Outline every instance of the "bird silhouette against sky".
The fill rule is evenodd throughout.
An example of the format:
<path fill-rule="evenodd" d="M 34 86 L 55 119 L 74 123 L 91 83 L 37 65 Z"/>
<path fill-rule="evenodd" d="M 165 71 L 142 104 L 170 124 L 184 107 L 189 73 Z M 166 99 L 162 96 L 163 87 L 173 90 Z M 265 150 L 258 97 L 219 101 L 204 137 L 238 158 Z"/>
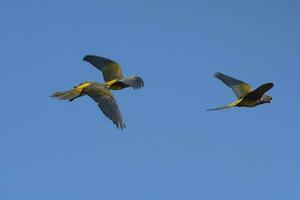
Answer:
<path fill-rule="evenodd" d="M 100 83 L 88 81 L 81 83 L 70 90 L 57 92 L 51 95 L 51 97 L 56 98 L 60 100 L 67 100 L 72 101 L 77 98 L 82 96 L 87 95 L 93 99 L 98 105 L 101 110 L 118 128 L 122 129 L 126 127 L 121 114 L 120 110 L 111 90 L 120 90 L 128 87 L 132 87 L 134 89 L 138 89 L 144 86 L 144 82 L 141 77 L 135 76 L 123 77 L 120 65 L 116 62 L 112 60 L 102 57 L 90 55 L 86 55 L 83 60 L 90 63 L 102 72 L 104 79 L 105 83 Z"/>
<path fill-rule="evenodd" d="M 218 72 L 219 73 L 215 73 L 215 77 L 222 81 L 225 84 L 233 90 L 236 95 L 238 99 L 235 101 L 225 106 L 212 109 L 208 109 L 208 111 L 210 111 L 226 109 L 234 107 L 254 107 L 263 104 L 267 103 L 271 103 L 272 99 L 272 97 L 264 94 L 274 86 L 274 84 L 272 83 L 266 83 L 254 90 L 252 88 L 250 85 L 242 81 L 226 75 Z"/>

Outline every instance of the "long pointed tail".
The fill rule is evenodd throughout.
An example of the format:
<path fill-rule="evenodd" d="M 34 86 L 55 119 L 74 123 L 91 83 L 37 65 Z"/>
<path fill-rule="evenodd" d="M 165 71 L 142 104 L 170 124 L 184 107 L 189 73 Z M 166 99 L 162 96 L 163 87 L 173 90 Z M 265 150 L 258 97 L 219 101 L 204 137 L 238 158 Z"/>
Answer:
<path fill-rule="evenodd" d="M 62 91 L 56 92 L 49 97 L 51 97 L 56 98 L 60 100 L 67 100 L 71 101 L 81 96 L 81 92 L 75 89 L 70 89 L 72 90 Z"/>
<path fill-rule="evenodd" d="M 226 109 L 234 107 L 238 105 L 243 99 L 240 99 L 236 101 L 227 105 L 227 106 L 220 107 L 212 109 L 208 109 L 207 111 L 213 111 Z"/>
<path fill-rule="evenodd" d="M 207 111 L 213 111 L 226 109 L 234 107 L 235 106 L 222 106 L 224 107 L 220 107 L 211 109 L 207 109 Z"/>

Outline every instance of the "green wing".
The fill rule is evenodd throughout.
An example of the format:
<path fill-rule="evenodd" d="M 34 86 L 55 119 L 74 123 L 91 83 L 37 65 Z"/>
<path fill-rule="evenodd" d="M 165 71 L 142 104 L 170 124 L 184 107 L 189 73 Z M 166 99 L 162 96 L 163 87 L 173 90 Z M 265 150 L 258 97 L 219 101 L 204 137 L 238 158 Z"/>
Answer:
<path fill-rule="evenodd" d="M 219 73 L 215 73 L 215 77 L 222 81 L 224 83 L 234 91 L 238 99 L 240 99 L 244 97 L 253 90 L 250 85 L 244 82 L 234 78 L 218 72 Z"/>
<path fill-rule="evenodd" d="M 274 86 L 274 84 L 272 83 L 266 83 L 262 85 L 253 91 L 251 92 L 247 95 L 246 95 L 245 99 L 249 99 L 255 101 L 256 101 L 263 97 L 264 94 Z"/>
<path fill-rule="evenodd" d="M 102 111 L 117 127 L 122 129 L 126 127 L 123 121 L 122 116 L 117 103 L 109 89 L 108 90 L 104 84 L 95 83 L 83 89 L 83 92 L 89 96 L 97 103 L 99 107 Z"/>
<path fill-rule="evenodd" d="M 102 72 L 105 82 L 109 82 L 109 81 L 117 79 L 121 79 L 123 78 L 122 71 L 120 65 L 116 62 L 107 58 L 102 57 L 98 56 L 90 55 L 88 55 L 84 57 L 83 60 L 91 64 L 95 67 Z"/>

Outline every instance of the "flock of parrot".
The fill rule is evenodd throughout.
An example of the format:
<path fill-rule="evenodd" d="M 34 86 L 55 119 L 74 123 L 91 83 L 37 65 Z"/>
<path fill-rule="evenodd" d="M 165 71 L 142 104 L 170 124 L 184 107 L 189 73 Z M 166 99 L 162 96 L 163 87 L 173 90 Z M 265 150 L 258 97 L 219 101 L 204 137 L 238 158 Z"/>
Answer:
<path fill-rule="evenodd" d="M 49 97 L 56 98 L 60 100 L 65 100 L 72 101 L 77 98 L 86 95 L 90 97 L 96 102 L 103 113 L 107 117 L 119 128 L 122 129 L 126 128 L 123 118 L 117 103 L 111 91 L 112 90 L 121 90 L 128 87 L 135 89 L 139 89 L 145 86 L 142 78 L 138 76 L 133 76 L 123 77 L 121 66 L 116 62 L 110 59 L 93 55 L 87 55 L 82 59 L 92 65 L 102 72 L 105 83 L 100 83 L 87 81 L 75 86 L 70 90 L 56 92 Z M 266 83 L 254 90 L 250 85 L 242 81 L 218 72 L 214 75 L 225 84 L 232 89 L 237 97 L 236 101 L 225 106 L 212 109 L 208 109 L 208 111 L 220 110 L 235 107 L 253 107 L 267 103 L 271 103 L 272 97 L 264 94 L 275 85 L 272 83 Z"/>

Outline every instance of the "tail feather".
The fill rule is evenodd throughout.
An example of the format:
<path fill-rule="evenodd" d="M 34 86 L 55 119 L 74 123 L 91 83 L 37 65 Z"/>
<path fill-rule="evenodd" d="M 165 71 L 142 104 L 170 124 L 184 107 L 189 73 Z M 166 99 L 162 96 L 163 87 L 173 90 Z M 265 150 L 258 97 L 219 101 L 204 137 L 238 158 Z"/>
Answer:
<path fill-rule="evenodd" d="M 216 108 L 212 109 L 208 109 L 207 111 L 213 111 L 226 109 L 234 107 L 238 105 L 243 99 L 240 99 L 236 101 L 231 103 L 226 106 Z"/>
<path fill-rule="evenodd" d="M 220 107 L 211 109 L 207 109 L 207 111 L 213 111 L 226 109 L 234 107 L 235 106 L 222 106 L 224 107 Z"/>
<path fill-rule="evenodd" d="M 81 94 L 78 90 L 74 89 L 71 89 L 71 90 L 56 92 L 49 97 L 51 97 L 56 98 L 60 100 L 67 100 L 71 101 L 75 99 L 76 98 L 81 96 Z"/>

